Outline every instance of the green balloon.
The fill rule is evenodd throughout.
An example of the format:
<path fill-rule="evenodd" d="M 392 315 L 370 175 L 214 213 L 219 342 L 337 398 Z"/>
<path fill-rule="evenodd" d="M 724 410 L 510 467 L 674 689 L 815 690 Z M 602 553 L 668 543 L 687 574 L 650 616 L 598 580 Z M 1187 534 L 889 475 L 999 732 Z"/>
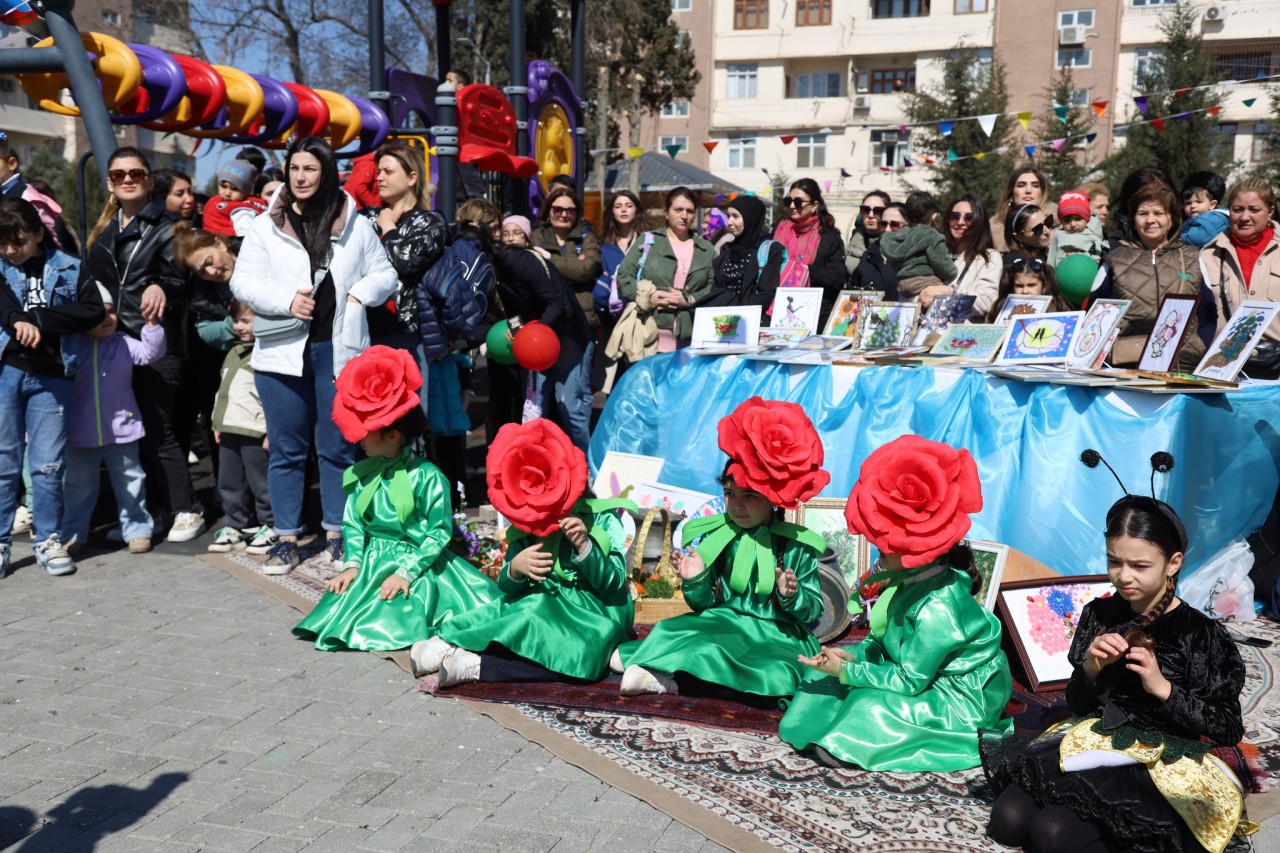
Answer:
<path fill-rule="evenodd" d="M 1057 283 L 1063 296 L 1074 305 L 1079 306 L 1087 298 L 1099 268 L 1098 263 L 1088 255 L 1082 253 L 1070 254 L 1058 264 L 1055 271 Z"/>
<path fill-rule="evenodd" d="M 486 337 L 486 343 L 488 356 L 498 363 L 506 365 L 516 365 L 516 360 L 512 347 L 512 341 L 508 338 L 509 330 L 508 321 L 504 319 L 492 325 Z"/>

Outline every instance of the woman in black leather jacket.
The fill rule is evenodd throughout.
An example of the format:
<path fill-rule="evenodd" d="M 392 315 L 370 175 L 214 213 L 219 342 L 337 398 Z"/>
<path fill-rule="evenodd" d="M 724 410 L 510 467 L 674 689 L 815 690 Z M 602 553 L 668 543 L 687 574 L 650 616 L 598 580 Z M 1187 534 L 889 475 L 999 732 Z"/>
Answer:
<path fill-rule="evenodd" d="M 176 436 L 172 419 L 178 391 L 183 382 L 186 354 L 187 297 L 183 278 L 174 265 L 173 215 L 166 212 L 164 199 L 150 200 L 151 172 L 146 156 L 134 147 L 122 147 L 112 154 L 108 163 L 108 199 L 91 235 L 82 274 L 105 287 L 113 295 L 121 331 L 138 339 L 147 320 L 158 319 L 166 332 L 166 354 L 159 361 L 134 370 L 134 390 L 147 435 L 141 441 L 143 466 L 147 474 L 148 502 L 156 516 L 168 515 L 173 518 L 168 540 L 181 543 L 196 538 L 204 528 L 204 517 L 197 504 L 188 469 L 187 457 Z M 157 530 L 161 529 L 162 519 L 157 518 Z"/>

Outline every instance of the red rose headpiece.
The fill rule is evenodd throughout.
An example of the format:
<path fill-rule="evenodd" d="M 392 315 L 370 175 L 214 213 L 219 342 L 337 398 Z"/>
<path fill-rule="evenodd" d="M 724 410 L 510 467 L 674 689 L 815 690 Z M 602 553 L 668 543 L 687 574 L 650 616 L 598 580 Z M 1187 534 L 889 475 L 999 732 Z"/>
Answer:
<path fill-rule="evenodd" d="M 824 459 L 823 444 L 813 424 L 799 405 L 780 401 L 766 401 L 756 395 L 743 402 L 728 416 L 720 420 L 718 427 L 718 446 L 731 458 L 726 473 L 737 485 L 759 492 L 775 505 L 790 509 L 818 494 L 830 481 L 829 473 L 821 469 Z"/>
<path fill-rule="evenodd" d="M 546 537 L 558 530 L 558 521 L 568 514 L 585 492 L 587 481 L 586 457 L 553 422 L 540 418 L 521 424 L 507 424 L 500 429 L 487 454 L 486 473 L 489 499 L 495 508 L 517 528 L 538 537 Z"/>
<path fill-rule="evenodd" d="M 971 526 L 969 515 L 982 509 L 983 502 L 976 464 L 969 452 L 913 435 L 905 435 L 875 450 L 864 462 L 845 509 L 845 516 L 850 532 L 864 535 L 882 552 L 901 555 L 904 568 L 921 567 L 943 555 L 966 536 Z"/>
<path fill-rule="evenodd" d="M 424 385 L 421 372 L 412 356 L 404 350 L 378 345 L 369 348 L 346 363 L 337 379 L 332 417 L 345 439 L 353 443 L 361 441 L 371 432 L 389 427 L 421 403 L 417 391 Z"/>

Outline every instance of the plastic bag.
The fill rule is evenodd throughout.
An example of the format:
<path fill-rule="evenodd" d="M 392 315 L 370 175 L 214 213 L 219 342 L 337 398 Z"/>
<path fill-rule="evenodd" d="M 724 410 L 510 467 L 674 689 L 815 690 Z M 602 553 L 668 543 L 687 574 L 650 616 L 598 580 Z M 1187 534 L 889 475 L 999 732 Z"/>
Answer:
<path fill-rule="evenodd" d="M 1255 560 L 1246 540 L 1238 539 L 1220 551 L 1179 585 L 1177 592 L 1182 600 L 1214 619 L 1227 622 L 1246 622 L 1255 619 L 1254 598 L 1254 585 L 1248 574 Z"/>

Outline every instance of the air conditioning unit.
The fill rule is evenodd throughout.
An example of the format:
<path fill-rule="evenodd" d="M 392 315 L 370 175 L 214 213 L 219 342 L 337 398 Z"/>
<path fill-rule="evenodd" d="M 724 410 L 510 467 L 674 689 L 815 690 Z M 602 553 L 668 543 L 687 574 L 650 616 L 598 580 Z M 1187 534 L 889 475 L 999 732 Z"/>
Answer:
<path fill-rule="evenodd" d="M 855 109 L 870 109 L 871 105 L 871 99 L 869 95 L 863 94 L 861 95 L 856 95 L 853 99 L 853 105 Z"/>
<path fill-rule="evenodd" d="M 1059 46 L 1081 45 L 1085 43 L 1087 34 L 1087 27 L 1081 26 L 1068 26 L 1059 29 Z"/>
<path fill-rule="evenodd" d="M 1228 14 L 1228 9 L 1224 6 L 1210 6 L 1203 11 L 1203 19 L 1206 21 L 1220 21 L 1225 19 Z"/>

